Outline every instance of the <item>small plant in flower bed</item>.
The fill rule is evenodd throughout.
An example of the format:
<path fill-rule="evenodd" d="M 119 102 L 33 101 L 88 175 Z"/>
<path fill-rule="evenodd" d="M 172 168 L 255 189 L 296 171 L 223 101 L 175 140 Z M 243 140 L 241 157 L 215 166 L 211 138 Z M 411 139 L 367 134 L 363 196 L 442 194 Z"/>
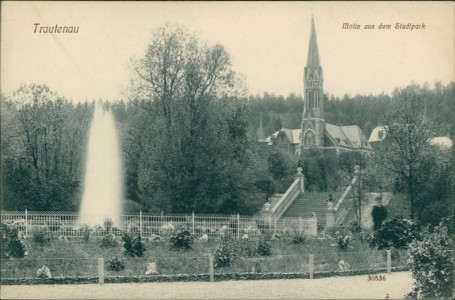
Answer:
<path fill-rule="evenodd" d="M 52 240 L 53 237 L 52 234 L 47 227 L 42 228 L 34 227 L 32 230 L 32 239 L 34 243 L 42 247 L 42 246 L 46 246 L 50 244 Z"/>
<path fill-rule="evenodd" d="M 337 226 L 333 236 L 337 242 L 338 248 L 338 250 L 343 251 L 347 251 L 349 247 L 349 244 L 352 239 L 352 234 L 350 230 L 345 226 L 343 225 L 339 225 L 341 226 Z"/>
<path fill-rule="evenodd" d="M 122 238 L 123 242 L 123 247 L 125 254 L 134 257 L 134 256 L 141 257 L 142 257 L 146 249 L 144 245 L 141 241 L 141 239 L 140 235 L 135 234 L 131 234 L 125 233 Z"/>
<path fill-rule="evenodd" d="M 228 267 L 232 266 L 239 257 L 237 241 L 233 237 L 229 235 L 224 235 L 226 236 L 222 237 L 220 243 L 218 247 L 214 252 L 214 266 L 217 268 Z"/>
<path fill-rule="evenodd" d="M 118 245 L 118 243 L 116 239 L 115 240 L 115 235 L 111 234 L 106 234 L 101 240 L 99 247 L 104 248 L 110 248 L 117 247 Z"/>
<path fill-rule="evenodd" d="M 194 241 L 194 237 L 192 233 L 187 229 L 182 227 L 176 228 L 178 229 L 173 230 L 169 238 L 169 242 L 171 246 L 171 249 L 176 250 L 188 250 L 192 249 L 192 246 Z"/>
<path fill-rule="evenodd" d="M 268 234 L 266 235 L 262 235 L 260 238 L 258 245 L 258 254 L 262 256 L 271 256 L 272 254 L 272 247 L 273 249 L 272 242 L 272 236 Z"/>
<path fill-rule="evenodd" d="M 123 259 L 119 259 L 116 257 L 115 257 L 112 259 L 107 261 L 107 270 L 114 271 L 121 271 L 125 269 L 125 260 Z"/>
<path fill-rule="evenodd" d="M 24 257 L 27 253 L 27 249 L 24 238 L 20 235 L 18 229 L 13 225 L 8 225 L 4 223 L 1 223 L 1 244 L 0 242 L 1 250 L 1 258 L 4 259 L 15 258 L 19 258 Z"/>
<path fill-rule="evenodd" d="M 301 245 L 305 244 L 306 239 L 302 232 L 296 231 L 294 231 L 294 234 L 292 238 L 292 243 L 297 245 Z"/>

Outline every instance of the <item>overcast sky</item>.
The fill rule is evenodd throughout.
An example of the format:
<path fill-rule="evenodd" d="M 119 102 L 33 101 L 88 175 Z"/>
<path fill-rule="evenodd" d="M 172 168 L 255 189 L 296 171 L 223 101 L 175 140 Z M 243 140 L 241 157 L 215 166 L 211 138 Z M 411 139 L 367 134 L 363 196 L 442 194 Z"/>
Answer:
<path fill-rule="evenodd" d="M 454 80 L 454 4 L 450 2 L 363 3 L 321 2 L 237 2 L 233 3 L 155 2 L 2 2 L 1 35 L 1 90 L 7 94 L 17 89 L 21 83 L 44 83 L 64 96 L 77 101 L 96 99 L 120 99 L 129 79 L 131 57 L 142 57 L 151 37 L 152 30 L 169 22 L 183 25 L 209 44 L 220 43 L 231 53 L 234 70 L 246 77 L 250 94 L 272 93 L 286 95 L 293 93 L 301 95 L 303 90 L 302 77 L 307 54 L 312 13 L 315 19 L 320 55 L 325 77 L 324 90 L 339 97 L 345 95 L 390 93 L 395 87 L 407 85 L 412 81 L 422 84 L 428 81 L 431 85 L 437 80 L 447 83 Z M 43 26 L 79 26 L 78 34 L 34 34 L 35 22 Z M 425 30 L 396 30 L 395 23 L 425 24 Z M 355 23 L 361 25 L 361 29 L 342 30 L 343 23 Z M 393 25 L 391 30 L 381 30 L 376 27 L 381 23 Z M 374 30 L 363 29 L 366 24 L 376 25 Z"/>

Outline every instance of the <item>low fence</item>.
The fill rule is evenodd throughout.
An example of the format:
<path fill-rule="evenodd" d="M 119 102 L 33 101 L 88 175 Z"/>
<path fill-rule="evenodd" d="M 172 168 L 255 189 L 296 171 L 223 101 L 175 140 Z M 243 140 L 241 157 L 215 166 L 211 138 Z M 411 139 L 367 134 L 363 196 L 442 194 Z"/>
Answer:
<path fill-rule="evenodd" d="M 392 259 L 392 253 L 388 250 L 386 251 L 345 252 L 309 254 L 305 255 L 292 254 L 288 255 L 275 255 L 268 257 L 240 257 L 231 267 L 217 268 L 213 255 L 195 255 L 183 252 L 177 255 L 153 256 L 145 258 L 126 258 L 125 269 L 121 271 L 109 270 L 107 259 L 101 257 L 92 259 L 74 258 L 53 258 L 1 260 L 1 274 L 2 283 L 13 284 L 29 280 L 37 280 L 37 270 L 44 265 L 48 267 L 52 278 L 45 280 L 55 280 L 56 282 L 75 283 L 88 278 L 96 280 L 100 283 L 111 282 L 129 282 L 138 278 L 147 281 L 177 281 L 181 280 L 212 281 L 216 279 L 261 279 L 284 278 L 314 278 L 323 276 L 373 274 L 380 272 L 389 273 L 393 270 L 408 268 L 406 251 L 402 251 Z M 151 275 L 145 275 L 150 262 L 154 263 L 155 272 Z"/>
<path fill-rule="evenodd" d="M 317 235 L 317 219 L 283 218 L 277 221 L 270 222 L 269 218 L 262 216 L 218 215 L 208 215 L 186 214 L 179 215 L 147 214 L 141 212 L 122 215 L 120 224 L 107 223 L 90 226 L 90 237 L 100 237 L 105 235 L 107 231 L 119 236 L 126 231 L 137 231 L 144 238 L 149 238 L 159 235 L 165 235 L 172 228 L 182 226 L 188 229 L 198 236 L 206 234 L 210 237 L 218 237 L 224 234 L 231 234 L 241 239 L 246 233 L 249 237 L 256 237 L 262 234 L 269 234 L 290 235 L 298 232 L 308 235 Z M 84 234 L 84 221 L 79 220 L 77 212 L 34 212 L 24 211 L 20 212 L 0 211 L 2 222 L 15 224 L 18 228 L 27 238 L 31 236 L 33 228 L 47 228 L 58 235 L 70 238 L 81 238 Z"/>

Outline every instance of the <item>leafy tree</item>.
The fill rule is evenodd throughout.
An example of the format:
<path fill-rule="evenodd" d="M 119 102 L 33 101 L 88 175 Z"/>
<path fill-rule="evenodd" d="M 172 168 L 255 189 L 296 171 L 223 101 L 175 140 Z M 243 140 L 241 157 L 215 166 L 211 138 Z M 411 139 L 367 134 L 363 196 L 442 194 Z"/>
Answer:
<path fill-rule="evenodd" d="M 139 164 L 132 166 L 138 181 L 133 178 L 132 183 L 137 182 L 143 201 L 160 210 L 176 212 L 189 212 L 253 213 L 262 205 L 262 200 L 250 195 L 255 195 L 255 162 L 249 149 L 247 134 L 246 110 L 237 104 L 236 99 L 243 95 L 243 87 L 232 69 L 229 55 L 221 45 L 207 46 L 181 27 L 167 25 L 156 30 L 143 58 L 135 62 L 129 92 L 130 101 L 149 115 L 140 117 L 142 123 L 134 125 L 143 130 L 132 135 L 140 140 L 142 149 L 133 150 L 132 154 L 140 152 Z"/>
<path fill-rule="evenodd" d="M 378 149 L 375 153 L 380 165 L 393 175 L 403 186 L 407 195 L 407 199 L 411 205 L 411 218 L 414 219 L 417 205 L 419 200 L 418 197 L 423 182 L 427 180 L 424 170 L 427 165 L 427 155 L 430 151 L 428 140 L 434 135 L 434 126 L 425 117 L 424 104 L 422 96 L 419 90 L 414 86 L 409 87 L 396 91 L 394 97 L 395 98 L 394 105 L 384 121 L 388 128 L 385 140 L 378 145 Z"/>

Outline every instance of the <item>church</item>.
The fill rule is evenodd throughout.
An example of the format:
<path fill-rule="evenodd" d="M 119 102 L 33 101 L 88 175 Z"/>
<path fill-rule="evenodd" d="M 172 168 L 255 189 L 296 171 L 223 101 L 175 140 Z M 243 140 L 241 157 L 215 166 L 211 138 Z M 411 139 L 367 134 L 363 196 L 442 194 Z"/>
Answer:
<path fill-rule="evenodd" d="M 283 128 L 270 136 L 265 138 L 262 126 L 262 118 L 257 136 L 258 142 L 264 143 L 298 155 L 307 149 L 315 148 L 328 151 L 333 151 L 338 154 L 344 151 L 360 151 L 366 153 L 373 151 L 371 146 L 358 125 L 340 126 L 325 122 L 323 99 L 323 89 L 324 75 L 320 60 L 314 20 L 312 17 L 308 55 L 303 77 L 304 95 L 304 108 L 302 117 L 301 128 L 297 129 L 293 129 Z"/>

